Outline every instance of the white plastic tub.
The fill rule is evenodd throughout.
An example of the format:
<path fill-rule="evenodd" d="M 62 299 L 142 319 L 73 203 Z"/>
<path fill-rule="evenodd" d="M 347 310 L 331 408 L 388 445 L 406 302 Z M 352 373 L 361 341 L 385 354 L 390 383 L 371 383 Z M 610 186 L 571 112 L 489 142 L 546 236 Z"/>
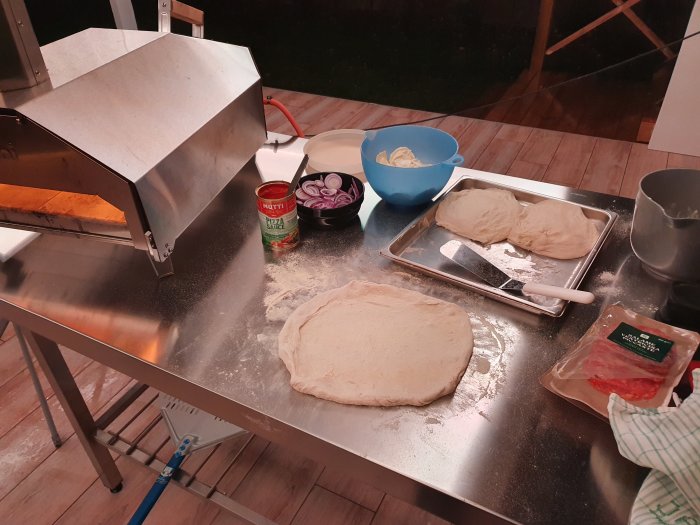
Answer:
<path fill-rule="evenodd" d="M 304 147 L 304 151 L 309 157 L 306 173 L 327 172 L 338 172 L 350 174 L 366 181 L 363 171 L 360 148 L 366 134 L 363 130 L 349 129 L 340 129 L 322 133 L 310 139 Z"/>

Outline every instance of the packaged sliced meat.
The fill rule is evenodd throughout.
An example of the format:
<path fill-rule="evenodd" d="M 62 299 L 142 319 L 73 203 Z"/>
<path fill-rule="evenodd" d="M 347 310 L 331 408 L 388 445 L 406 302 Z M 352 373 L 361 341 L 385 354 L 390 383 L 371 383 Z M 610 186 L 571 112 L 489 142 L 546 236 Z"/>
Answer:
<path fill-rule="evenodd" d="M 613 392 L 638 406 L 646 408 L 656 408 L 668 405 L 674 387 L 678 383 L 700 343 L 700 337 L 698 333 L 674 327 L 635 313 L 619 305 L 609 306 L 584 335 L 541 379 L 542 385 L 561 396 L 584 404 L 606 417 L 608 397 Z"/>

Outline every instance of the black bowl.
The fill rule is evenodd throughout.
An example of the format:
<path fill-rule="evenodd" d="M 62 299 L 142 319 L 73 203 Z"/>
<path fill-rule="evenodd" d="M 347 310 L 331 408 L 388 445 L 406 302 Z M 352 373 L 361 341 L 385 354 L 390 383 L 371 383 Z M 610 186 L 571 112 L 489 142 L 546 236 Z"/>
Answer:
<path fill-rule="evenodd" d="M 331 173 L 336 173 L 342 178 L 342 184 L 341 189 L 346 192 L 350 190 L 353 180 L 359 192 L 359 197 L 351 203 L 337 208 L 327 209 L 316 209 L 307 207 L 301 204 L 297 201 L 297 212 L 299 217 L 303 222 L 316 227 L 330 229 L 343 227 L 350 223 L 356 217 L 358 213 L 364 198 L 364 183 L 359 179 L 351 175 L 337 172 L 320 172 L 304 176 L 300 179 L 298 189 L 305 181 L 317 180 Z"/>

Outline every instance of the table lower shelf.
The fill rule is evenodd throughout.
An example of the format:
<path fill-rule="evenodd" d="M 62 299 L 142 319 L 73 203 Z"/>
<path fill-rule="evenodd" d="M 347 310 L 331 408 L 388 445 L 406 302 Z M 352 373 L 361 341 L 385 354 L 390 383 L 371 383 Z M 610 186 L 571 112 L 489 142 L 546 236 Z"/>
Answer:
<path fill-rule="evenodd" d="M 145 385 L 135 384 L 131 389 L 113 404 L 113 408 L 97 421 L 96 439 L 111 450 L 158 473 L 162 471 L 176 447 L 169 436 L 167 426 L 159 410 L 157 391 Z M 204 499 L 209 500 L 246 522 L 255 525 L 275 525 L 272 521 L 239 503 L 231 498 L 231 478 L 236 476 L 235 470 L 243 458 L 255 454 L 254 448 L 259 447 L 254 434 L 246 433 L 205 449 L 198 450 L 188 456 L 170 481 Z"/>

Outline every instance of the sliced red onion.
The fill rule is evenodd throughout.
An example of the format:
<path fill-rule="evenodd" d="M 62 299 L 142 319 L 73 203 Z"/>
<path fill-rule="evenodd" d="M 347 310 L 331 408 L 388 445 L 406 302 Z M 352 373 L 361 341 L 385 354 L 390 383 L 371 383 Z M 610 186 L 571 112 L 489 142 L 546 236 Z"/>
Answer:
<path fill-rule="evenodd" d="M 325 178 L 324 184 L 326 188 L 339 190 L 342 186 L 342 179 L 339 174 L 333 173 L 329 173 Z"/>
<path fill-rule="evenodd" d="M 346 193 L 336 195 L 334 202 L 335 206 L 341 206 L 346 205 L 351 203 L 355 200 L 354 199 Z"/>
<path fill-rule="evenodd" d="M 296 191 L 297 203 L 311 209 L 329 209 L 336 208 L 350 204 L 359 198 L 360 193 L 354 178 L 348 191 L 342 190 L 342 177 L 336 173 L 329 173 L 325 178 L 321 178 L 316 180 L 306 181 Z"/>
<path fill-rule="evenodd" d="M 313 202 L 309 205 L 307 207 L 314 209 L 329 209 L 333 207 L 333 204 L 328 202 L 325 200 L 318 200 Z"/>
<path fill-rule="evenodd" d="M 316 181 L 305 181 L 302 185 L 302 190 L 308 195 L 312 197 L 318 197 L 320 194 L 320 188 L 316 185 Z"/>
<path fill-rule="evenodd" d="M 311 196 L 306 193 L 302 188 L 298 188 L 295 192 L 297 199 L 303 201 L 309 199 Z"/>
<path fill-rule="evenodd" d="M 307 207 L 312 208 L 316 207 L 316 205 L 324 202 L 324 199 L 320 197 L 312 197 L 312 198 L 305 200 L 302 204 Z"/>

